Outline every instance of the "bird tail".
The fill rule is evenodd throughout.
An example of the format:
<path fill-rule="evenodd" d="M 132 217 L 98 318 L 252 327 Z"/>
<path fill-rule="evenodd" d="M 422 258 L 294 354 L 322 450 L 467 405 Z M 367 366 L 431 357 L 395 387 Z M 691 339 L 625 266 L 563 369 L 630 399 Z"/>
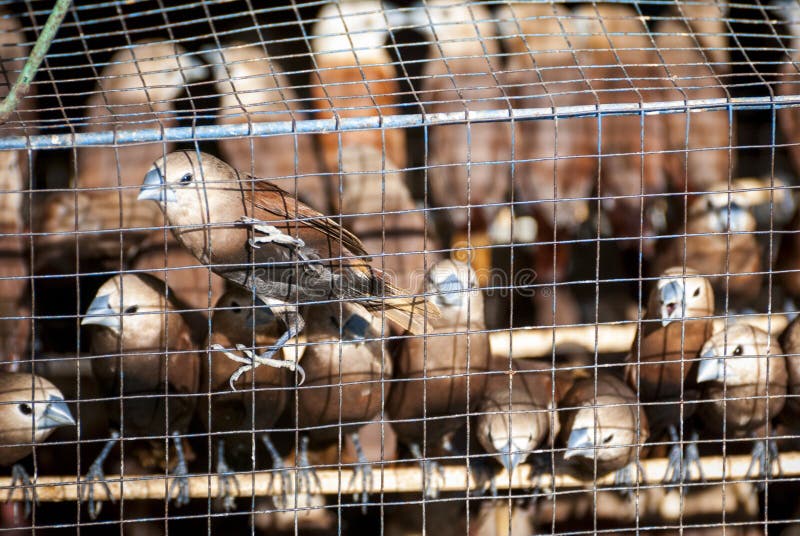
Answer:
<path fill-rule="evenodd" d="M 373 312 L 383 312 L 390 321 L 412 334 L 424 334 L 426 322 L 440 317 L 441 313 L 436 305 L 422 296 L 414 295 L 413 292 L 401 290 L 388 281 L 383 272 L 373 269 L 373 274 L 375 278 L 376 292 L 372 295 L 381 295 L 387 297 L 372 299 L 364 305 Z"/>

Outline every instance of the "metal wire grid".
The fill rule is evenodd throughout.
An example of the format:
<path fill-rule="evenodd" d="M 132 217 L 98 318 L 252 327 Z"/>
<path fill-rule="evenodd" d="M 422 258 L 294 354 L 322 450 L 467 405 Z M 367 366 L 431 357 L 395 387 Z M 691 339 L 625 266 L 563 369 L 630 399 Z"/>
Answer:
<path fill-rule="evenodd" d="M 593 102 L 578 107 L 558 106 L 558 98 L 571 93 L 547 92 L 536 107 L 520 109 L 514 107 L 519 97 L 512 95 L 518 86 L 502 84 L 502 75 L 528 72 L 524 70 L 494 73 L 503 90 L 503 96 L 494 98 L 490 110 L 470 110 L 471 104 L 485 102 L 481 99 L 472 101 L 462 93 L 451 101 L 465 110 L 441 115 L 430 114 L 426 109 L 433 103 L 426 94 L 417 88 L 425 78 L 411 73 L 420 71 L 430 59 L 405 59 L 403 43 L 408 42 L 395 35 L 403 28 L 391 29 L 388 33 L 389 44 L 378 48 L 399 55 L 400 59 L 385 63 L 395 67 L 397 74 L 381 80 L 400 84 L 406 88 L 385 95 L 371 94 L 372 105 L 350 106 L 340 101 L 335 104 L 333 119 L 303 120 L 323 110 L 315 107 L 313 98 L 308 95 L 318 87 L 311 83 L 292 84 L 299 96 L 290 98 L 282 89 L 278 101 L 285 108 L 279 111 L 255 112 L 242 111 L 241 101 L 229 107 L 205 105 L 202 98 L 195 97 L 195 90 L 202 96 L 207 82 L 184 83 L 185 75 L 172 85 L 177 89 L 185 85 L 188 96 L 165 99 L 168 103 L 177 104 L 181 111 L 162 111 L 150 103 L 139 112 L 112 115 L 108 111 L 114 109 L 108 102 L 116 91 L 106 88 L 87 90 L 86 85 L 114 80 L 101 74 L 104 67 L 129 64 L 137 67 L 131 77 L 135 79 L 145 75 L 144 71 L 129 59 L 117 61 L 99 61 L 97 55 L 106 55 L 117 49 L 101 45 L 103 40 L 120 39 L 114 31 L 101 31 L 104 25 L 124 25 L 124 47 L 133 47 L 139 37 L 150 37 L 155 33 L 149 24 L 140 28 L 136 22 L 155 17 L 163 19 L 158 32 L 160 38 L 169 33 L 167 45 L 185 47 L 189 51 L 179 57 L 199 57 L 200 45 L 210 42 L 212 50 L 222 51 L 235 50 L 237 46 L 228 46 L 226 40 L 255 31 L 260 34 L 256 40 L 247 40 L 267 49 L 277 48 L 288 52 L 269 55 L 276 64 L 293 65 L 285 68 L 285 74 L 292 80 L 303 79 L 314 73 L 324 73 L 326 69 L 314 64 L 308 53 L 315 39 L 308 34 L 310 26 L 321 20 L 312 15 L 323 3 L 311 3 L 253 9 L 252 5 L 243 6 L 239 3 L 232 5 L 229 13 L 221 16 L 213 13 L 219 6 L 203 2 L 168 6 L 162 3 L 139 3 L 133 13 L 127 11 L 129 3 L 106 2 L 97 4 L 74 6 L 60 34 L 79 33 L 80 52 L 60 52 L 60 46 L 69 47 L 69 37 L 58 37 L 35 86 L 37 96 L 31 109 L 40 115 L 39 119 L 11 120 L 7 126 L 25 130 L 26 138 L 7 136 L 0 140 L 3 149 L 25 149 L 30 168 L 41 167 L 47 153 L 39 149 L 70 148 L 73 155 L 84 148 L 99 145 L 113 147 L 117 154 L 137 142 L 157 142 L 160 153 L 168 152 L 165 142 L 188 142 L 193 145 L 209 140 L 249 135 L 253 139 L 264 134 L 295 134 L 295 144 L 308 135 L 329 132 L 341 134 L 354 131 L 379 129 L 382 133 L 382 159 L 379 168 L 360 172 L 386 179 L 386 133 L 393 128 L 422 127 L 423 153 L 428 156 L 432 129 L 441 124 L 465 125 L 469 131 L 481 123 L 510 121 L 509 125 L 517 125 L 524 121 L 555 121 L 557 134 L 558 123 L 569 118 L 596 118 L 597 129 L 602 129 L 605 119 L 623 115 L 638 117 L 641 125 L 654 111 L 672 115 L 691 109 L 697 112 L 688 117 L 720 110 L 731 116 L 753 110 L 769 110 L 770 139 L 752 143 L 735 142 L 731 131 L 728 144 L 720 149 L 746 154 L 758 150 L 769 153 L 770 170 L 767 185 L 744 188 L 749 192 L 769 192 L 767 204 L 767 228 L 748 233 L 768 241 L 770 251 L 774 249 L 773 240 L 782 235 L 791 236 L 792 230 L 785 231 L 777 228 L 773 196 L 791 191 L 791 187 L 772 182 L 781 146 L 778 141 L 776 116 L 779 110 L 792 109 L 799 104 L 794 96 L 776 96 L 770 85 L 765 83 L 781 75 L 778 68 L 790 65 L 795 47 L 783 44 L 790 36 L 780 25 L 780 7 L 763 4 L 729 4 L 737 14 L 719 19 L 724 22 L 724 34 L 730 41 L 729 47 L 707 47 L 707 54 L 725 49 L 734 54 L 741 54 L 741 59 L 713 63 L 718 67 L 729 67 L 733 73 L 714 74 L 714 87 L 725 91 L 725 98 L 688 101 L 691 91 L 691 77 L 671 76 L 667 67 L 664 77 L 645 81 L 679 88 L 680 100 L 663 99 L 652 102 L 644 98 L 618 103 L 609 103 L 603 99 L 606 92 L 596 90 L 572 92 L 579 95 L 591 95 Z M 641 313 L 625 321 L 603 322 L 601 291 L 624 283 L 638 287 L 638 302 L 641 307 L 647 302 L 645 291 L 657 278 L 645 274 L 641 267 L 621 278 L 619 274 L 606 274 L 601 262 L 601 248 L 618 243 L 620 238 L 601 234 L 599 219 L 596 228 L 587 234 L 565 239 L 560 236 L 515 244 L 519 247 L 569 245 L 589 248 L 595 261 L 588 276 L 568 280 L 518 285 L 514 278 L 489 288 L 495 292 L 518 292 L 511 300 L 515 305 L 522 301 L 519 292 L 552 290 L 555 297 L 560 290 L 579 289 L 583 286 L 591 287 L 593 294 L 590 301 L 594 310 L 586 322 L 571 322 L 565 327 L 587 327 L 596 333 L 583 344 L 589 347 L 591 371 L 612 368 L 620 364 L 604 359 L 605 340 L 600 335 L 604 328 L 618 326 L 636 327 Z M 24 278 L 33 282 L 34 290 L 50 281 L 76 280 L 71 288 L 73 313 L 61 315 L 70 325 L 80 345 L 81 333 L 75 328 L 84 311 L 75 299 L 90 291 L 85 287 L 91 279 L 106 278 L 121 270 L 136 273 L 143 270 L 131 269 L 125 261 L 123 246 L 131 229 L 124 224 L 126 215 L 113 207 L 121 215 L 114 221 L 119 223 L 103 230 L 78 230 L 73 227 L 61 233 L 78 245 L 73 265 L 55 275 L 42 273 L 35 263 L 41 247 L 36 239 L 57 236 L 57 232 L 34 232 L 18 230 L 3 236 L 21 237 L 32 245 L 31 276 Z M 657 496 L 653 500 L 646 494 L 663 492 L 665 488 L 656 482 L 635 486 L 632 520 L 626 529 L 644 532 L 677 528 L 717 529 L 723 526 L 729 531 L 744 527 L 764 528 L 793 519 L 793 517 L 776 518 L 769 515 L 766 507 L 749 518 L 736 517 L 735 507 L 752 508 L 752 499 L 741 497 L 734 483 L 723 484 L 720 496 L 722 516 L 708 523 L 688 521 L 691 499 L 678 498 L 677 516 L 672 518 L 661 512 L 656 519 L 648 502 L 667 502 Z M 273 508 L 260 506 L 253 495 L 249 505 L 240 508 L 236 515 L 225 514 L 212 507 L 210 500 L 197 511 L 174 509 L 167 501 L 163 512 L 141 514 L 135 511 L 136 501 L 121 502 L 119 518 L 115 514 L 105 520 L 89 521 L 83 512 L 73 506 L 68 513 L 56 510 L 45 511 L 37 515 L 46 505 L 34 509 L 33 526 L 40 532 L 49 524 L 54 528 L 89 530 L 93 527 L 101 528 L 122 521 L 122 526 L 154 520 L 165 530 L 178 530 L 175 521 L 193 521 L 206 525 L 211 532 L 217 521 L 251 517 L 254 512 L 271 513 Z M 619 527 L 603 529 L 604 501 L 615 504 L 611 494 L 600 491 L 600 479 L 588 484 L 590 491 L 558 489 L 553 495 L 550 514 L 538 512 L 539 525 L 558 533 L 619 532 Z M 446 510 L 453 506 L 465 523 L 464 532 L 478 524 L 475 516 L 489 501 L 472 493 L 449 496 L 433 500 L 417 496 L 411 499 L 381 492 L 373 495 L 371 501 L 380 509 L 379 520 L 381 530 L 388 531 L 393 509 L 415 506 L 422 510 L 427 526 L 452 518 L 454 514 Z M 78 417 L 90 414 L 90 404 L 106 402 L 108 398 L 87 393 L 82 379 L 87 372 L 87 359 L 102 359 L 104 356 L 89 356 L 73 351 L 70 358 L 20 360 L 21 364 L 48 371 L 59 364 L 70 365 L 72 389 L 79 389 L 70 400 L 76 403 Z M 118 253 L 109 267 L 85 269 L 81 242 L 77 242 L 77 237 L 100 237 L 106 234 L 115 236 Z M 336 512 L 333 530 L 348 532 L 349 524 L 358 523 L 348 515 L 354 508 L 347 502 L 344 478 L 335 479 L 336 502 L 325 509 Z M 493 206 L 471 198 L 466 206 L 444 208 L 432 206 L 426 183 L 421 194 L 422 208 L 397 212 L 404 215 L 423 214 L 427 231 L 439 213 L 456 208 L 485 208 Z M 493 344 L 502 348 L 496 353 L 510 357 L 520 351 L 525 352 L 525 338 L 515 342 L 513 335 L 521 330 L 509 331 L 507 326 L 477 330 L 491 335 Z M 641 2 L 631 5 L 639 17 L 646 17 L 649 31 L 640 35 L 652 40 L 659 35 L 653 28 L 661 20 L 681 20 L 674 16 L 649 14 L 671 4 L 663 2 Z M 582 516 L 590 525 L 565 528 L 557 508 L 580 508 L 570 504 L 570 499 L 588 497 L 591 503 L 590 514 Z M 42 332 L 46 321 L 58 320 L 57 316 L 38 311 L 44 299 L 41 291 L 33 292 L 34 309 L 30 315 L 21 315 L 12 319 L 35 321 L 33 340 L 41 341 L 47 334 Z M 92 443 L 100 444 L 104 435 L 98 434 L 92 439 L 83 438 L 83 427 L 79 441 L 73 438 L 51 441 L 59 456 L 70 447 L 80 458 L 76 468 L 86 456 L 81 449 Z M 500 249 L 497 245 L 479 246 L 473 243 L 469 231 L 466 248 L 426 245 L 424 253 L 432 258 L 438 253 L 462 253 L 458 249 L 474 251 Z M 474 473 L 475 461 L 487 457 L 468 445 L 467 455 L 451 455 L 440 458 L 462 469 L 465 462 L 469 473 Z M 47 15 L 48 6 L 43 2 L 29 2 L 23 7 L 13 3 L 8 6 L 26 14 L 19 19 L 25 21 L 38 20 Z M 543 352 L 551 361 L 545 372 L 555 377 L 556 372 L 585 368 L 586 364 L 565 366 L 555 344 L 551 351 Z M 212 445 L 207 433 L 194 432 L 183 435 L 206 446 L 208 461 L 206 468 L 209 473 L 214 473 Z M 489 44 L 496 39 L 481 35 L 482 53 L 470 57 L 486 60 L 492 58 L 508 60 L 516 55 L 506 52 L 487 55 Z M 777 46 L 749 48 L 741 43 L 749 38 L 761 37 L 766 34 L 776 38 Z M 411 162 L 401 167 L 401 171 L 425 175 L 435 168 L 426 160 L 421 163 Z M 765 309 L 768 329 L 784 315 L 774 304 L 771 295 Z M 373 103 L 381 96 L 397 97 L 403 102 L 394 106 L 395 115 Z M 223 112 L 233 112 L 232 116 L 248 120 L 240 125 L 219 126 L 210 124 L 223 116 Z M 726 436 L 722 443 L 722 465 L 741 461 L 728 454 L 729 445 L 734 445 L 739 441 Z M 508 494 L 496 509 L 510 519 L 518 510 Z M 519 212 L 532 203 L 512 198 L 496 204 Z M 512 171 L 526 160 L 513 153 L 507 161 L 488 162 L 493 168 L 510 163 Z M 410 42 L 434 48 L 442 46 L 436 38 L 415 36 Z M 684 193 L 619 196 L 645 200 L 651 197 L 682 199 Z M 771 266 L 759 271 L 771 285 L 773 276 L 794 271 L 790 269 L 776 271 Z M 723 312 L 716 317 L 724 323 L 740 315 L 730 309 L 726 298 Z M 555 454 L 563 453 L 563 449 L 540 448 L 539 452 L 549 456 L 550 472 L 555 466 Z M 290 178 L 301 175 L 291 190 L 302 193 L 304 180 L 315 175 L 310 173 L 293 173 Z M 608 196 L 586 195 L 575 199 L 599 206 Z M 288 508 L 295 530 L 302 530 L 301 516 L 293 514 L 307 510 Z M 509 314 L 507 324 L 526 326 L 526 318 L 519 319 L 519 304 L 513 315 Z M 101 114 L 95 132 L 84 133 L 95 110 Z M 768 61 L 756 59 L 757 53 L 780 52 L 786 56 Z M 511 276 L 521 271 L 519 255 L 512 253 Z M 766 31 L 751 32 L 733 28 L 754 24 L 770 29 Z M 166 226 L 140 225 L 133 229 L 142 232 L 163 230 Z M 137 191 L 138 186 L 108 186 L 110 192 Z M 637 78 L 624 73 L 619 81 L 629 83 L 638 92 Z M 39 184 L 40 178 L 31 176 L 29 188 L 20 191 L 25 194 L 37 193 L 33 186 Z M 258 120 L 268 118 L 272 114 L 290 115 L 290 119 L 277 122 Z M 779 484 L 766 480 L 765 503 L 769 505 L 770 490 Z M 81 188 L 64 188 L 63 178 L 61 188 L 75 200 Z M 583 71 L 580 78 L 566 80 L 570 82 L 597 81 Z M 349 466 L 339 458 L 339 462 L 322 466 L 336 470 Z M 560 330 L 544 332 L 544 337 L 552 337 L 553 343 L 558 341 Z M 24 32 L 35 35 L 36 26 L 23 21 Z M 355 45 L 364 32 L 350 31 L 350 38 Z M 655 151 L 638 151 L 634 154 L 665 154 L 670 151 L 660 149 Z M 93 75 L 87 79 L 70 73 L 91 70 Z M 179 277 L 182 268 L 165 268 L 166 273 Z M 392 257 L 394 253 L 382 252 L 377 256 L 381 262 Z M 494 8 L 502 7 L 502 2 L 475 3 Z M 31 224 L 35 224 L 36 206 L 30 204 Z M 762 91 L 766 88 L 770 96 L 752 96 L 749 92 Z M 503 22 L 492 13 L 485 21 L 492 23 Z M 577 55 L 581 50 L 569 46 L 563 52 Z M 565 15 L 557 20 L 562 27 L 572 19 Z M 429 20 L 436 7 L 428 6 L 424 10 Z M 364 112 L 366 117 L 347 117 L 350 112 Z M 729 183 L 735 176 L 732 163 L 727 175 Z M 286 22 L 259 22 L 265 16 Z M 690 153 L 692 149 L 684 148 L 671 151 L 681 154 Z M 152 438 L 167 442 L 169 438 L 155 433 Z M 44 448 L 39 446 L 34 459 L 41 459 Z M 340 161 L 343 144 L 340 136 L 337 142 Z M 82 206 L 74 209 L 76 221 L 80 219 Z M 94 97 L 100 99 L 96 105 L 84 106 Z M 466 161 L 455 164 L 473 166 L 468 153 Z M 405 380 L 396 378 L 385 383 L 394 385 Z M 260 155 L 255 153 L 250 155 L 253 166 Z M 555 154 L 548 159 L 554 162 L 564 158 Z M 141 477 L 127 477 L 132 486 Z M 291 37 L 271 37 L 282 33 L 295 34 Z M 72 173 L 78 177 L 78 164 L 73 164 Z M 790 477 L 780 480 L 790 485 L 795 480 Z M 299 444 L 299 431 L 295 429 L 295 445 Z M 294 169 L 299 169 L 299 158 L 295 155 Z M 47 519 L 66 519 L 51 525 Z M 206 309 L 212 313 L 210 293 Z M 182 14 L 203 13 L 183 19 Z M 448 80 L 454 77 L 448 73 L 439 76 Z M 716 441 L 709 439 L 702 442 L 712 446 Z M 227 20 L 233 29 L 222 29 Z M 5 196 L 21 190 L 5 190 Z M 617 346 L 630 347 L 629 343 L 618 342 Z M 257 474 L 255 470 L 245 473 L 245 477 Z M 237 62 L 224 62 L 229 69 Z M 396 342 L 404 337 L 386 337 Z M 132 398 L 145 398 L 156 395 L 139 395 Z M 687 234 L 677 233 L 670 236 L 679 238 Z M 466 417 L 470 412 L 466 409 L 459 417 Z M 113 15 L 96 15 L 104 10 Z M 390 216 L 386 211 L 380 211 L 383 218 Z M 163 490 L 165 485 L 162 478 L 158 484 Z M 557 305 L 554 297 L 552 304 L 555 313 Z M 460 510 L 466 505 L 468 516 Z M 337 176 L 337 171 L 322 175 Z M 9 282 L 22 279 L 10 276 Z M 384 469 L 384 461 L 375 465 Z M 165 253 L 173 246 L 164 245 Z M 523 493 L 522 498 L 537 494 Z M 118 168 L 119 181 L 124 179 Z M 727 266 L 725 272 L 717 275 L 729 275 Z M 209 31 L 196 31 L 207 26 Z M 604 157 L 620 156 L 605 153 Z M 398 12 L 410 12 L 410 7 Z M 684 487 L 699 487 L 688 483 Z M 358 213 L 350 217 L 368 215 Z M 473 373 L 470 378 L 481 377 Z M 338 449 L 342 447 L 340 435 Z M 186 127 L 169 127 L 176 124 Z M 209 480 L 207 487 L 213 491 Z M 35 153 L 37 163 L 32 162 Z M 248 22 L 240 24 L 241 18 Z M 643 138 L 643 130 L 638 135 Z"/>

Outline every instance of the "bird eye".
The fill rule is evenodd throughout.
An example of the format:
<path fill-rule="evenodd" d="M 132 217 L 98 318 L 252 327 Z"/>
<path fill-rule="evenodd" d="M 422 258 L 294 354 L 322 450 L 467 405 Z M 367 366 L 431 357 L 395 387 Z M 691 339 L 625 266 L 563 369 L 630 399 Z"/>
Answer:
<path fill-rule="evenodd" d="M 241 311 L 240 304 L 236 301 L 232 301 L 231 304 L 232 308 L 233 306 L 232 312 L 235 314 L 239 314 Z"/>
<path fill-rule="evenodd" d="M 605 439 L 603 439 L 602 443 L 606 445 L 610 443 L 613 440 L 614 434 L 612 433 L 603 438 Z"/>
<path fill-rule="evenodd" d="M 733 354 L 735 356 L 741 356 L 743 352 L 742 346 L 740 345 L 739 345 L 734 349 Z"/>
<path fill-rule="evenodd" d="M 181 185 L 182 184 L 187 184 L 191 182 L 193 178 L 193 177 L 192 173 L 188 172 L 182 176 L 180 180 Z"/>
<path fill-rule="evenodd" d="M 693 294 L 693 297 L 695 297 L 699 296 L 700 292 L 700 287 L 696 288 Z"/>
<path fill-rule="evenodd" d="M 133 305 L 128 307 L 122 312 L 125 314 L 133 314 L 137 312 L 138 311 L 138 307 L 137 305 Z"/>
<path fill-rule="evenodd" d="M 20 411 L 23 415 L 30 416 L 33 412 L 32 406 L 30 404 L 26 403 L 20 403 L 18 407 Z"/>

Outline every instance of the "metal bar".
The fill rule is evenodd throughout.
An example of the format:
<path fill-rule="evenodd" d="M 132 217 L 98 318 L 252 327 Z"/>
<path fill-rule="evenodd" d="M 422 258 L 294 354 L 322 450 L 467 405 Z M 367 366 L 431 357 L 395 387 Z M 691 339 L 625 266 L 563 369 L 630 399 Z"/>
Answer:
<path fill-rule="evenodd" d="M 317 134 L 361 130 L 374 130 L 464 123 L 562 119 L 576 117 L 619 116 L 647 114 L 668 114 L 720 110 L 747 110 L 778 109 L 800 107 L 800 96 L 758 97 L 704 99 L 635 103 L 615 103 L 592 105 L 517 109 L 475 110 L 448 113 L 392 115 L 364 117 L 345 117 L 337 119 L 287 121 L 266 121 L 225 125 L 214 125 L 117 131 L 110 130 L 98 132 L 70 134 L 45 134 L 26 137 L 20 136 L 0 138 L 0 150 L 38 149 L 53 149 L 92 146 L 114 146 L 145 143 L 195 141 L 253 136 L 264 136 L 294 134 Z"/>

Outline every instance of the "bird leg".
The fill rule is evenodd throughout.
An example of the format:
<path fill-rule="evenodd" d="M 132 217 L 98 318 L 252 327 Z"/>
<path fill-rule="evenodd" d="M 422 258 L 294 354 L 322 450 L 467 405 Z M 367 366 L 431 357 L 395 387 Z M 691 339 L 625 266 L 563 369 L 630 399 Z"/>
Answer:
<path fill-rule="evenodd" d="M 290 338 L 294 335 L 288 330 L 278 341 L 275 346 L 270 347 L 267 352 L 261 355 L 257 355 L 243 344 L 237 344 L 235 348 L 247 357 L 244 357 L 228 351 L 222 346 L 218 344 L 211 345 L 209 349 L 223 353 L 227 357 L 235 362 L 242 363 L 242 366 L 233 373 L 228 380 L 232 391 L 236 391 L 235 382 L 244 374 L 262 365 L 278 368 L 285 368 L 291 371 L 297 371 L 300 375 L 300 386 L 305 380 L 305 371 L 299 364 L 294 361 L 278 359 L 273 359 L 271 356 L 281 347 L 277 344 L 283 345 Z"/>
<path fill-rule="evenodd" d="M 237 496 L 240 492 L 240 488 L 237 480 L 225 459 L 225 445 L 223 439 L 219 439 L 217 446 L 217 460 L 216 469 L 218 481 L 218 494 L 223 500 L 223 507 L 226 512 L 232 511 L 236 507 L 235 496 L 231 492 L 235 487 Z"/>
<path fill-rule="evenodd" d="M 80 494 L 81 500 L 87 500 L 90 519 L 95 520 L 99 515 L 102 509 L 102 501 L 95 501 L 94 493 L 96 485 L 101 485 L 104 489 L 107 497 L 112 503 L 115 502 L 103 470 L 104 463 L 114 446 L 119 440 L 119 433 L 114 431 L 100 453 L 91 465 L 80 486 Z"/>
<path fill-rule="evenodd" d="M 669 429 L 670 438 L 673 444 L 670 450 L 668 458 L 667 470 L 662 482 L 669 485 L 676 485 L 691 479 L 691 466 L 695 465 L 699 473 L 701 482 L 705 480 L 700 462 L 699 452 L 697 446 L 698 435 L 696 431 L 692 432 L 685 448 L 685 452 L 680 443 L 677 431 L 674 426 L 670 426 Z"/>
<path fill-rule="evenodd" d="M 269 489 L 279 509 L 286 509 L 288 495 L 294 493 L 294 488 L 292 476 L 286 467 L 281 456 L 269 438 L 268 434 L 264 433 L 259 436 L 272 459 L 274 472 L 270 476 L 270 480 Z M 281 479 L 281 492 L 279 497 L 275 495 L 274 484 L 275 471 Z"/>
<path fill-rule="evenodd" d="M 274 244 L 296 249 L 305 247 L 305 243 L 302 239 L 293 237 L 280 231 L 277 227 L 270 225 L 265 221 L 252 218 L 246 216 L 242 216 L 239 221 L 251 227 L 253 234 L 259 233 L 264 236 L 258 236 L 248 239 L 248 244 L 253 248 L 257 249 L 261 247 L 261 244 Z"/>
<path fill-rule="evenodd" d="M 39 503 L 35 487 L 28 474 L 22 465 L 18 464 L 14 464 L 11 471 L 12 477 L 11 485 L 6 502 L 10 501 L 13 491 L 21 485 L 24 499 L 24 514 L 26 519 L 30 516 L 31 508 L 31 503 L 34 502 L 38 505 Z"/>
<path fill-rule="evenodd" d="M 638 459 L 637 460 L 616 471 L 614 475 L 614 485 L 623 497 L 630 499 L 633 499 L 634 495 L 634 488 L 639 481 L 639 475 L 644 475 L 644 470 Z"/>
<path fill-rule="evenodd" d="M 371 465 L 364 452 L 360 441 L 358 432 L 353 432 L 350 437 L 353 443 L 357 458 L 358 463 L 353 469 L 353 473 L 348 486 L 352 490 L 359 475 L 361 477 L 362 485 L 361 499 L 362 505 L 362 514 L 366 514 L 369 494 L 372 490 L 372 470 Z M 353 501 L 359 500 L 358 494 L 354 490 L 353 495 Z"/>
<path fill-rule="evenodd" d="M 172 439 L 174 443 L 176 451 L 176 455 L 178 462 L 173 472 L 173 480 L 170 489 L 170 496 L 175 492 L 175 506 L 180 507 L 186 505 L 190 502 L 188 474 L 188 470 L 186 460 L 184 455 L 182 442 L 177 431 L 172 433 Z"/>
<path fill-rule="evenodd" d="M 314 467 L 311 466 L 309 459 L 309 440 L 308 436 L 302 436 L 297 458 L 297 483 L 296 487 L 298 494 L 303 492 L 309 497 L 313 495 L 312 488 L 312 478 L 317 487 L 317 493 L 321 492 L 322 486 L 321 482 Z"/>
<path fill-rule="evenodd" d="M 494 464 L 487 458 L 478 458 L 470 461 L 470 471 L 476 483 L 476 494 L 483 497 L 488 489 L 494 499 L 498 496 L 498 492 L 496 480 L 496 470 Z"/>
<path fill-rule="evenodd" d="M 754 439 L 754 445 L 752 451 L 750 464 L 746 473 L 746 478 L 757 478 L 756 489 L 763 490 L 765 486 L 767 478 L 775 475 L 772 468 L 777 465 L 777 475 L 782 477 L 783 471 L 780 462 L 779 454 L 776 442 L 770 437 L 763 439 Z M 758 472 L 754 475 L 754 469 Z"/>
<path fill-rule="evenodd" d="M 410 448 L 412 455 L 416 457 L 419 461 L 423 472 L 424 484 L 424 490 L 425 498 L 436 499 L 439 495 L 441 486 L 445 481 L 445 472 L 443 467 L 437 461 L 423 458 L 419 444 L 411 444 Z M 438 477 L 434 480 L 434 474 Z"/>

